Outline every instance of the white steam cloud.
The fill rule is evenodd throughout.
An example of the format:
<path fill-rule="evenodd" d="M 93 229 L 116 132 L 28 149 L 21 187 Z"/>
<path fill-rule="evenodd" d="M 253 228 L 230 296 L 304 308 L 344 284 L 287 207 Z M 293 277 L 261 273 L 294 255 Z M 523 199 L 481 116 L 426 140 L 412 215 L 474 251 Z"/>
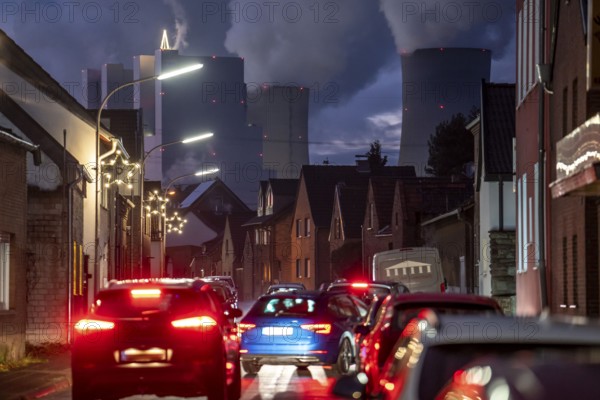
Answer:
<path fill-rule="evenodd" d="M 175 17 L 175 21 L 176 37 L 174 45 L 172 47 L 173 49 L 180 50 L 185 49 L 188 45 L 186 39 L 188 31 L 188 24 L 185 11 L 182 5 L 176 0 L 164 0 L 165 4 L 167 4 L 172 10 Z"/>

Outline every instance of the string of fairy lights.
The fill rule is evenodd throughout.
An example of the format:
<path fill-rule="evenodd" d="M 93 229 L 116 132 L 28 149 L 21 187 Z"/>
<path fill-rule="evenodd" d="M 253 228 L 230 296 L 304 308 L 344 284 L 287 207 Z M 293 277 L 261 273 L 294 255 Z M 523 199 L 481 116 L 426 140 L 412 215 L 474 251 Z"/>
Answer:
<path fill-rule="evenodd" d="M 102 174 L 104 187 L 109 188 L 112 186 L 116 186 L 118 190 L 121 188 L 133 189 L 135 181 L 135 176 L 141 172 L 141 164 L 129 162 L 118 149 L 111 159 L 101 161 Z M 167 213 L 167 204 L 169 200 L 161 195 L 159 191 L 155 190 L 146 197 L 144 207 L 147 217 L 155 216 L 165 219 L 166 233 L 183 233 L 183 229 L 187 221 L 176 210 L 170 217 Z"/>

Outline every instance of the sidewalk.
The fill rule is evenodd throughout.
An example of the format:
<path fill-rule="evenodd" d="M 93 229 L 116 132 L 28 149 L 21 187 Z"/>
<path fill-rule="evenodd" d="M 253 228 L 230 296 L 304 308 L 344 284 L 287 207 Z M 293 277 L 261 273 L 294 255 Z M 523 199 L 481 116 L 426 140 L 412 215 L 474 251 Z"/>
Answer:
<path fill-rule="evenodd" d="M 13 370 L 6 372 L 0 372 L 0 399 L 5 400 L 28 400 L 41 398 L 57 391 L 65 389 L 71 386 L 70 351 L 66 351 L 45 357 L 48 361 Z"/>

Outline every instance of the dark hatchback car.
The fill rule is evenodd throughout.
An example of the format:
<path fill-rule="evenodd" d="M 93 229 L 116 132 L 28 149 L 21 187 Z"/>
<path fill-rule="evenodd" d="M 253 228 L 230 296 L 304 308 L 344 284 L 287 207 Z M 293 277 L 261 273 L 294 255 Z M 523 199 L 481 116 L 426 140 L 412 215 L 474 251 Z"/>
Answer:
<path fill-rule="evenodd" d="M 400 282 L 384 281 L 338 281 L 330 284 L 329 285 L 326 290 L 329 292 L 334 292 L 338 293 L 343 292 L 350 294 L 359 298 L 367 304 L 370 304 L 372 300 L 376 297 L 378 298 L 385 297 L 390 294 L 395 295 L 409 293 L 409 289 Z"/>
<path fill-rule="evenodd" d="M 334 293 L 311 291 L 287 292 L 261 296 L 238 325 L 241 336 L 241 351 L 242 364 L 247 373 L 256 374 L 263 364 L 291 364 L 301 367 L 312 365 L 328 365 L 341 374 L 348 373 L 351 365 L 354 361 L 356 354 L 353 329 L 356 325 L 362 322 L 367 312 L 367 306 L 358 299 L 344 293 Z"/>
<path fill-rule="evenodd" d="M 229 309 L 235 308 L 239 308 L 236 294 L 229 284 L 223 281 L 216 280 L 204 281 L 213 288 L 226 312 L 229 313 Z"/>
<path fill-rule="evenodd" d="M 112 398 L 140 393 L 187 396 L 207 395 L 209 399 L 239 399 L 241 390 L 241 382 L 239 358 L 239 342 L 234 327 L 225 314 L 211 286 L 199 280 L 179 279 L 159 279 L 153 280 L 111 282 L 108 288 L 99 292 L 87 317 L 75 323 L 72 349 L 72 395 L 74 400 Z M 241 311 L 235 310 L 235 316 L 241 316 Z"/>

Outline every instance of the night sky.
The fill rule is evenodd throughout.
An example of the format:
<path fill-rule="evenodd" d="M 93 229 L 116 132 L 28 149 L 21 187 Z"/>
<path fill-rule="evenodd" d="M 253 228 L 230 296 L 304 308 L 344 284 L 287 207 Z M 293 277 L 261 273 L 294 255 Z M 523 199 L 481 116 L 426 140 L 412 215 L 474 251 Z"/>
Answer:
<path fill-rule="evenodd" d="M 245 57 L 245 81 L 256 85 L 265 82 L 306 86 L 312 89 L 309 134 L 311 163 L 354 164 L 354 155 L 368 152 L 370 142 L 379 139 L 391 165 L 396 165 L 401 132 L 402 82 L 399 54 L 426 47 L 471 47 L 492 49 L 492 82 L 515 82 L 515 1 L 387 0 L 200 1 L 196 0 L 106 1 L 2 1 L 0 16 L 2 29 L 36 61 L 75 96 L 83 68 L 98 68 L 104 63 L 122 63 L 130 69 L 133 55 L 152 54 L 159 46 L 163 29 L 168 29 L 171 46 L 179 49 L 180 54 Z"/>

